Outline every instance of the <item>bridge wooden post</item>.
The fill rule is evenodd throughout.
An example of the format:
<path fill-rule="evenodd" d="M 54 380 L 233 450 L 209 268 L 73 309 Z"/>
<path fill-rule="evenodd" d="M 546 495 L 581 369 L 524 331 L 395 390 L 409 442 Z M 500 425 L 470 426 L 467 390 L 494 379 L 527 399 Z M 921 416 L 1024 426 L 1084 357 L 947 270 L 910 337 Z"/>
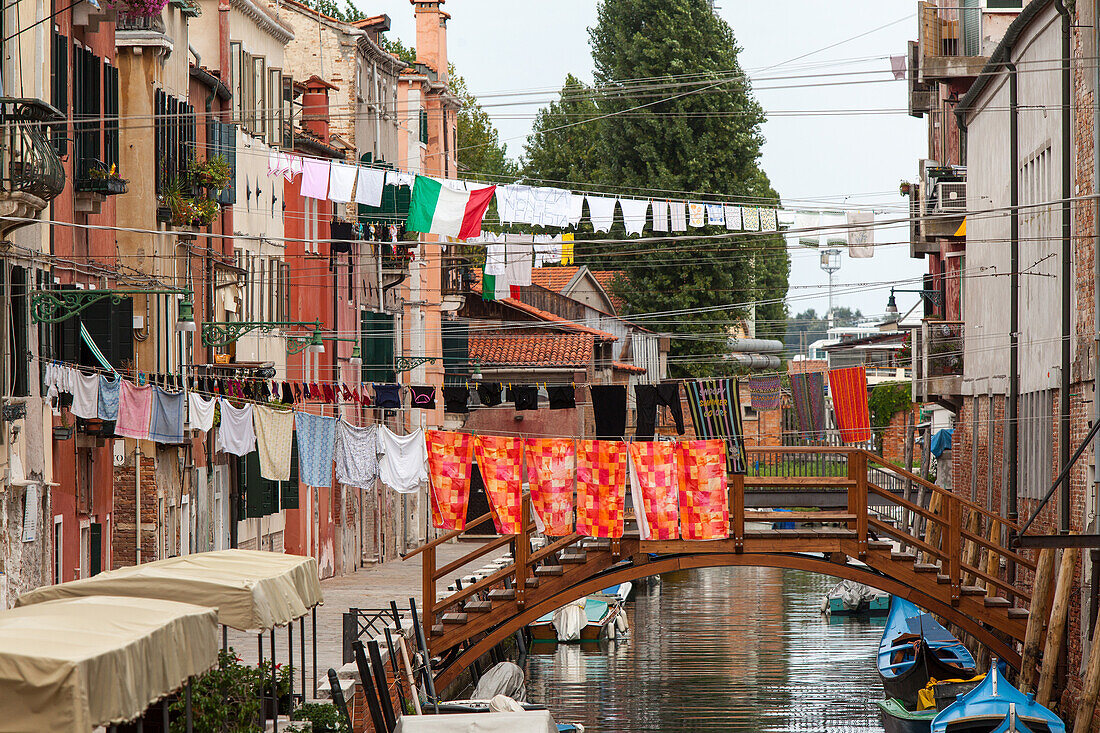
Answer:
<path fill-rule="evenodd" d="M 868 466 L 866 453 L 861 450 L 857 450 L 848 453 L 848 477 L 855 485 L 848 488 L 848 513 L 855 516 L 855 521 L 849 523 L 849 529 L 855 531 L 858 557 L 862 560 L 867 557 L 868 523 Z"/>
<path fill-rule="evenodd" d="M 744 549 L 745 515 L 745 475 L 738 473 L 731 475 L 728 491 L 728 502 L 731 519 L 731 527 L 736 553 L 742 553 Z"/>
<path fill-rule="evenodd" d="M 436 593 L 435 573 L 436 569 L 436 553 L 434 545 L 427 545 L 423 552 L 422 565 L 422 600 L 421 604 L 422 618 L 422 629 L 426 640 L 430 643 L 432 635 L 434 608 Z"/>
<path fill-rule="evenodd" d="M 517 607 L 524 610 L 526 602 L 527 576 L 527 568 L 530 549 L 530 538 L 528 534 L 528 525 L 530 521 L 530 514 L 529 499 L 526 495 L 521 500 L 521 531 L 516 537 L 516 554 L 514 560 L 515 567 L 516 593 Z"/>
<path fill-rule="evenodd" d="M 961 603 L 961 555 L 962 551 L 961 542 L 962 533 L 961 518 L 961 503 L 952 496 L 947 500 L 947 536 L 945 546 L 948 557 L 948 563 L 951 593 L 951 603 L 954 607 Z"/>

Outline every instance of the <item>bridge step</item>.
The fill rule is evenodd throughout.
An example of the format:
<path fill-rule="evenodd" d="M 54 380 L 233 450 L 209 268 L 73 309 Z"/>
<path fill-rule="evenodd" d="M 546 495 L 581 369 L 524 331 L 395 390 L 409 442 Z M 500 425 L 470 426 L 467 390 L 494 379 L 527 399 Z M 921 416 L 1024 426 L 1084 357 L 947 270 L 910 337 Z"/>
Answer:
<path fill-rule="evenodd" d="M 513 601 L 516 597 L 516 590 L 511 588 L 507 589 L 494 589 L 489 591 L 487 595 L 491 602 L 502 601 Z"/>
<path fill-rule="evenodd" d="M 886 540 L 869 540 L 867 543 L 868 548 L 871 549 L 892 550 L 894 543 Z"/>
<path fill-rule="evenodd" d="M 455 625 L 459 625 L 467 623 L 468 619 L 468 615 L 465 613 L 448 613 L 442 615 L 442 621 L 444 625 L 450 624 Z"/>
<path fill-rule="evenodd" d="M 579 551 L 577 552 L 563 552 L 560 556 L 560 560 L 562 563 L 575 564 L 582 564 L 586 562 L 587 558 L 587 553 L 583 551 Z"/>
<path fill-rule="evenodd" d="M 526 587 L 530 589 L 537 588 L 539 585 L 539 577 L 527 577 L 526 580 Z"/>
<path fill-rule="evenodd" d="M 604 538 L 590 538 L 581 542 L 582 549 L 601 550 L 610 550 L 611 546 L 611 540 Z"/>
<path fill-rule="evenodd" d="M 916 560 L 916 553 L 911 551 L 891 551 L 891 560 L 900 561 L 911 562 Z"/>
<path fill-rule="evenodd" d="M 564 572 L 563 566 L 559 565 L 543 565 L 538 567 L 534 571 L 535 575 L 539 577 L 548 576 L 561 576 Z"/>
<path fill-rule="evenodd" d="M 985 594 L 985 589 L 978 586 L 971 586 L 963 585 L 961 588 L 961 595 L 968 596 L 980 596 Z"/>
<path fill-rule="evenodd" d="M 931 563 L 914 563 L 913 567 L 915 572 L 920 573 L 938 573 L 939 569 L 939 566 Z"/>
<path fill-rule="evenodd" d="M 443 624 L 436 624 L 432 626 L 432 635 L 437 637 L 443 635 L 445 631 Z"/>
<path fill-rule="evenodd" d="M 492 611 L 492 601 L 467 601 L 463 606 L 463 611 L 470 613 L 486 613 Z"/>
<path fill-rule="evenodd" d="M 937 583 L 941 585 L 945 585 L 950 584 L 951 580 L 950 576 L 945 574 L 939 573 L 941 574 L 937 574 Z"/>
<path fill-rule="evenodd" d="M 1011 619 L 1025 619 L 1029 617 L 1029 613 L 1028 609 L 1016 607 L 1008 609 L 1008 617 Z"/>
<path fill-rule="evenodd" d="M 1007 608 L 1011 607 L 1011 603 L 1007 598 L 999 597 L 991 597 L 987 596 L 984 600 L 984 606 L 992 608 Z"/>

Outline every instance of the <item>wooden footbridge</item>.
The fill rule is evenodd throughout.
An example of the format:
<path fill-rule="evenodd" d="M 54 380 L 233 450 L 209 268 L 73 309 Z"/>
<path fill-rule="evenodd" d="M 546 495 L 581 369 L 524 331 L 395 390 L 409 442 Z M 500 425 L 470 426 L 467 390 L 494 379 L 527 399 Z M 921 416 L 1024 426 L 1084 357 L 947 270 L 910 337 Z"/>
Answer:
<path fill-rule="evenodd" d="M 1024 640 L 1030 597 L 1011 583 L 1018 573 L 1033 573 L 1035 561 L 1008 548 L 1008 533 L 1019 528 L 1003 518 L 863 449 L 839 447 L 749 448 L 750 475 L 729 477 L 730 538 L 716 541 L 640 541 L 628 514 L 626 535 L 619 540 L 595 539 L 576 534 L 546 541 L 539 549 L 532 549 L 536 534 L 528 498 L 524 500 L 525 534 L 503 536 L 480 545 L 458 560 L 438 567 L 434 548 L 464 532 L 451 531 L 406 556 L 420 556 L 423 568 L 422 622 L 432 656 L 439 658 L 436 687 L 443 689 L 472 663 L 522 627 L 565 604 L 615 584 L 675 570 L 723 566 L 754 566 L 799 569 L 857 581 L 908 599 L 964 630 L 993 654 L 1018 667 L 1020 659 L 1015 643 Z M 512 545 L 512 554 L 481 573 L 480 578 L 447 594 L 438 594 L 437 582 Z M 794 513 L 752 509 L 754 495 L 784 496 Z M 770 529 L 772 522 L 793 522 L 794 529 Z M 826 507 L 798 502 L 800 495 Z M 468 524 L 471 528 L 490 517 L 486 515 Z M 847 498 L 839 503 L 822 497 Z"/>

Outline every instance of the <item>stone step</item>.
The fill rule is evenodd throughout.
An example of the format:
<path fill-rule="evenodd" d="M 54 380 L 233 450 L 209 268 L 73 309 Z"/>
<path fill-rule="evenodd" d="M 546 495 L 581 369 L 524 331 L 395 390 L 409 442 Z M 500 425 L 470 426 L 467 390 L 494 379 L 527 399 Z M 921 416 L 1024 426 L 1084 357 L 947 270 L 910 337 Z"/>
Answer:
<path fill-rule="evenodd" d="M 463 610 L 468 613 L 486 613 L 491 611 L 493 605 L 491 601 L 485 601 L 476 600 L 472 601 L 467 601 L 463 606 Z"/>
<path fill-rule="evenodd" d="M 939 569 L 939 565 L 928 563 L 914 563 L 913 566 L 914 571 L 918 573 L 938 573 Z"/>
<path fill-rule="evenodd" d="M 582 564 L 586 562 L 587 558 L 587 553 L 583 551 L 579 551 L 577 552 L 563 552 L 560 556 L 560 560 L 562 563 L 573 564 Z"/>
<path fill-rule="evenodd" d="M 506 601 L 513 601 L 516 597 L 516 590 L 512 588 L 506 589 L 494 589 L 489 591 L 487 595 L 491 602 Z"/>
<path fill-rule="evenodd" d="M 564 572 L 563 566 L 559 565 L 543 565 L 535 568 L 534 572 L 537 577 L 552 576 L 561 576 Z"/>
<path fill-rule="evenodd" d="M 1029 616 L 1029 610 L 1024 608 L 1013 607 L 1008 609 L 1008 617 L 1011 619 L 1027 619 Z"/>
<path fill-rule="evenodd" d="M 467 623 L 468 619 L 468 615 L 465 613 L 447 613 L 442 615 L 442 621 L 444 625 L 459 625 Z"/>
<path fill-rule="evenodd" d="M 891 551 L 891 560 L 907 562 L 912 562 L 916 560 L 916 552 L 908 551 L 903 552 L 899 551 Z"/>
<path fill-rule="evenodd" d="M 1011 607 L 1011 603 L 1007 598 L 999 597 L 990 597 L 988 596 L 984 598 L 984 606 L 992 608 L 1007 608 Z"/>
<path fill-rule="evenodd" d="M 985 589 L 978 586 L 971 586 L 963 585 L 961 588 L 961 595 L 966 596 L 980 596 L 985 594 Z"/>

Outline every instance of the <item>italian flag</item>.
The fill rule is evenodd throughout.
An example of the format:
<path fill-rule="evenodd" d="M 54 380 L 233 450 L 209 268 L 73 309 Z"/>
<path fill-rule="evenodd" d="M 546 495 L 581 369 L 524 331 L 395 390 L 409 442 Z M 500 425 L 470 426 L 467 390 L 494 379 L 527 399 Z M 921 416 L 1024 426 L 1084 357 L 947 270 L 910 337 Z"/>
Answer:
<path fill-rule="evenodd" d="M 457 191 L 450 188 L 441 181 L 433 178 L 416 175 L 407 222 L 407 230 L 450 237 L 462 240 L 481 235 L 482 219 L 495 194 L 495 185 L 473 191 Z"/>

